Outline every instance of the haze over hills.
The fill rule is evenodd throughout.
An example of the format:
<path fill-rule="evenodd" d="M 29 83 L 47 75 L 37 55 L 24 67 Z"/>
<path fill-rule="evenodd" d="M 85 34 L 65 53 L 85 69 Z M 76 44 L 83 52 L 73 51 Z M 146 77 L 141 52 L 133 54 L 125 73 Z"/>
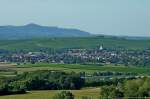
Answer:
<path fill-rule="evenodd" d="M 24 39 L 39 38 L 44 37 L 42 38 L 47 37 L 45 38 L 52 37 L 86 37 L 92 35 L 88 32 L 82 31 L 83 30 L 73 29 L 69 29 L 54 27 L 45 26 L 41 26 L 36 24 L 26 24 L 28 25 L 20 26 L 0 26 L 0 36 L 1 34 L 0 39 L 3 40 L 11 40 Z"/>

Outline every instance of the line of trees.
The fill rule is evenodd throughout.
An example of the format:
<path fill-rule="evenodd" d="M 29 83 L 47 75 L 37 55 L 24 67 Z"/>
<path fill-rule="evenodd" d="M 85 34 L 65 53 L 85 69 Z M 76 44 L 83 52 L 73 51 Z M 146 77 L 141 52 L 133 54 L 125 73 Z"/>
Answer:
<path fill-rule="evenodd" d="M 36 72 L 31 72 L 25 73 L 18 75 L 15 77 L 10 78 L 6 79 L 0 79 L 0 95 L 19 93 L 25 93 L 27 89 L 28 90 L 63 90 L 68 90 L 79 89 L 84 86 L 84 79 L 81 78 L 79 74 L 75 73 L 69 73 L 53 71 L 34 71 Z"/>

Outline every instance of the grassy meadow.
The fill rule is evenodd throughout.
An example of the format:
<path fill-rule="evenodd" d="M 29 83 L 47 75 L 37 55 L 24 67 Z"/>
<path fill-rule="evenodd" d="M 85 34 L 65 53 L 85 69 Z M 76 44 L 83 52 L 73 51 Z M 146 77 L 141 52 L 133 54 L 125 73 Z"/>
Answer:
<path fill-rule="evenodd" d="M 52 99 L 55 94 L 60 92 L 60 90 L 56 91 L 57 90 L 50 90 L 48 91 L 33 91 L 26 93 L 28 94 L 16 95 L 1 96 L 0 95 L 0 99 Z M 72 90 L 71 92 L 75 95 L 75 99 L 80 99 L 84 96 L 87 96 L 93 99 L 98 99 L 100 92 L 100 88 L 86 88 L 88 89 L 76 90 Z"/>

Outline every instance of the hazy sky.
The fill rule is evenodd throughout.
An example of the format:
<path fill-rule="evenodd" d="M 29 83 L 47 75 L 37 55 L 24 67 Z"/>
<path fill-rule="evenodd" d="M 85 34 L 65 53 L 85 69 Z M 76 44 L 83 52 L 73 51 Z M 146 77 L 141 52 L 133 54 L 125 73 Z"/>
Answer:
<path fill-rule="evenodd" d="M 125 35 L 146 36 L 150 36 L 150 0 L 0 0 L 0 25 L 22 25 L 30 23 L 36 23 L 42 25 L 55 26 L 81 29 L 92 33 L 99 34 Z"/>

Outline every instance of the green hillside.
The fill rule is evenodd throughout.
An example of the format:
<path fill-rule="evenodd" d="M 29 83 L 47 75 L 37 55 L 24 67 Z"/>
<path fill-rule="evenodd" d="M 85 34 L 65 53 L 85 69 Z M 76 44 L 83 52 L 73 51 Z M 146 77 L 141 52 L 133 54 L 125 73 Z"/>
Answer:
<path fill-rule="evenodd" d="M 57 49 L 64 48 L 94 48 L 100 45 L 102 45 L 106 48 L 119 48 L 136 49 L 141 49 L 150 48 L 150 40 L 128 40 L 119 38 L 107 37 L 79 37 L 77 38 L 51 38 L 41 39 L 23 40 L 1 40 L 0 43 L 0 49 L 14 50 L 19 49 L 25 49 L 32 50 L 40 48 L 53 48 Z"/>

